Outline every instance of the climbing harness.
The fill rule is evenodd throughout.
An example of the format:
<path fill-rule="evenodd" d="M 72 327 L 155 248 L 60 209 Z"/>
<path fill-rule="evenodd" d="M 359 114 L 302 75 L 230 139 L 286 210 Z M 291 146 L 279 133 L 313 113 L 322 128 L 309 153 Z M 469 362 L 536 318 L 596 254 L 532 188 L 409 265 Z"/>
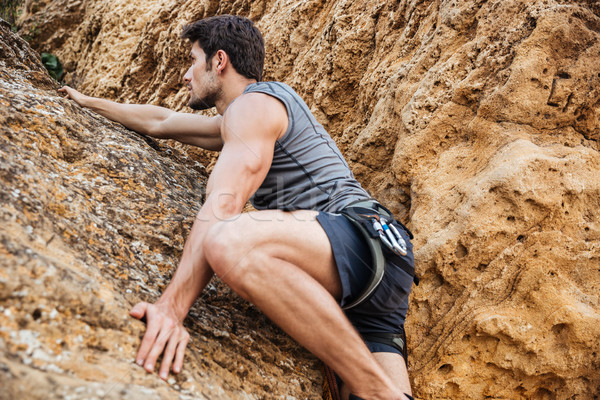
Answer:
<path fill-rule="evenodd" d="M 344 310 L 349 310 L 363 303 L 374 293 L 384 277 L 386 262 L 382 244 L 394 254 L 398 256 L 405 256 L 407 252 L 407 244 L 393 224 L 394 220 L 408 235 L 409 239 L 413 238 L 412 233 L 402 224 L 395 220 L 391 212 L 386 208 L 373 199 L 355 201 L 345 208 L 341 212 L 361 233 L 365 239 L 372 256 L 372 265 L 374 270 L 370 280 L 365 289 L 355 300 L 343 307 Z M 418 284 L 418 278 L 415 274 L 414 269 L 409 267 L 405 262 L 397 265 L 414 278 L 415 284 Z"/>

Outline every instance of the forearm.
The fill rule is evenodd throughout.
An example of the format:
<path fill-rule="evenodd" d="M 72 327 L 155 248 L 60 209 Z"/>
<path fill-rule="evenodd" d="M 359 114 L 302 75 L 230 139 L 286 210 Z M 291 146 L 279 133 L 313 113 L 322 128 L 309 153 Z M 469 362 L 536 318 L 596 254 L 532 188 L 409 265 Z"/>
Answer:
<path fill-rule="evenodd" d="M 99 98 L 87 97 L 80 104 L 112 120 L 120 123 L 131 130 L 160 139 L 172 139 L 184 143 L 200 147 L 209 150 L 220 150 L 223 144 L 220 136 L 221 116 L 210 117 L 196 114 L 180 113 L 162 107 L 145 104 L 123 104 Z"/>
<path fill-rule="evenodd" d="M 177 269 L 170 283 L 161 296 L 157 303 L 166 303 L 173 309 L 181 320 L 183 320 L 196 299 L 208 284 L 214 274 L 205 259 L 202 249 L 202 244 L 206 231 L 206 224 L 198 219 L 196 219 L 184 246 L 184 250 Z"/>
<path fill-rule="evenodd" d="M 65 86 L 57 90 L 83 107 L 88 108 L 109 119 L 122 124 L 128 128 L 139 133 L 162 139 L 171 139 L 210 150 L 220 150 L 223 145 L 221 134 L 221 116 L 209 117 L 204 115 L 176 112 L 162 107 L 145 104 L 123 104 L 104 99 L 87 96 L 68 86 Z"/>
<path fill-rule="evenodd" d="M 195 300 L 208 284 L 214 274 L 204 255 L 203 245 L 206 234 L 213 225 L 220 221 L 241 213 L 244 203 L 234 200 L 231 196 L 215 195 L 209 194 L 192 227 L 190 234 L 187 239 L 179 265 L 171 281 L 157 302 L 167 304 L 177 315 L 179 319 L 184 319 Z"/>
<path fill-rule="evenodd" d="M 101 115 L 113 121 L 120 123 L 129 129 L 140 133 L 155 136 L 156 128 L 159 124 L 167 118 L 172 111 L 165 108 L 152 105 L 140 104 L 123 104 L 104 99 L 87 96 L 81 99 L 80 104 L 84 107 L 88 108 Z"/>

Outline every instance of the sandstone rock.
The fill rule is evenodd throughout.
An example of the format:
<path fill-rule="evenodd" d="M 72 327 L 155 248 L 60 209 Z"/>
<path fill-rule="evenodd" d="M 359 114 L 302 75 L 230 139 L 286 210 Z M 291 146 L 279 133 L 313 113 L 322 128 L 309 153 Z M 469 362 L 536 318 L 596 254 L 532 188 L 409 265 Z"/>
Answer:
<path fill-rule="evenodd" d="M 25 32 L 37 21 L 36 49 L 51 49 L 67 64 L 68 79 L 87 93 L 125 101 L 148 102 L 185 110 L 185 94 L 179 83 L 186 66 L 185 49 L 178 36 L 184 22 L 219 13 L 237 13 L 253 18 L 265 35 L 267 47 L 266 79 L 282 80 L 294 87 L 306 100 L 349 159 L 359 180 L 377 197 L 385 201 L 415 233 L 417 268 L 423 283 L 413 291 L 407 328 L 411 350 L 409 366 L 417 398 L 537 398 L 596 398 L 600 390 L 600 309 L 598 293 L 600 282 L 600 5 L 595 0 L 540 0 L 354 1 L 336 0 L 235 2 L 154 0 L 146 1 L 98 0 L 82 3 L 56 0 L 23 19 Z"/>
<path fill-rule="evenodd" d="M 36 55 L 23 40 L 11 32 L 7 24 L 0 20 L 0 376 L 0 399 L 199 399 L 320 398 L 321 380 L 316 361 L 253 308 L 216 280 L 194 306 L 186 323 L 192 337 L 183 371 L 165 383 L 133 363 L 145 325 L 127 315 L 129 308 L 140 300 L 156 300 L 176 266 L 193 219 L 203 200 L 205 168 L 177 149 L 133 133 L 62 98 Z"/>

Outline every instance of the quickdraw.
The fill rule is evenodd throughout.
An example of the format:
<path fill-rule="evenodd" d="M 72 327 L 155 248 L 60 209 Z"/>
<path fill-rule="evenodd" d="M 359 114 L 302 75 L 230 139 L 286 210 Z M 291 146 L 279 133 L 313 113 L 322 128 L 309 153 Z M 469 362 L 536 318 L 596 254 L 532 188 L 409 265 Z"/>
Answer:
<path fill-rule="evenodd" d="M 379 238 L 384 245 L 398 255 L 407 255 L 407 248 L 406 243 L 396 228 L 390 223 L 388 226 L 388 221 L 384 218 L 376 214 L 371 214 L 367 215 L 363 214 L 357 214 L 370 220 L 374 228 L 379 234 Z"/>

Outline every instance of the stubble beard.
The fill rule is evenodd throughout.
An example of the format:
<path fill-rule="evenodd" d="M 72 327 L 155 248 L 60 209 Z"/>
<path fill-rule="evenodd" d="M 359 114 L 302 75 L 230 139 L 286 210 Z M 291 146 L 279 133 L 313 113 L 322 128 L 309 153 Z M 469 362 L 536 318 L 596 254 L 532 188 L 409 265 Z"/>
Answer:
<path fill-rule="evenodd" d="M 222 96 L 222 88 L 218 86 L 214 80 L 211 80 L 209 85 L 206 87 L 204 96 L 200 97 L 195 95 L 192 90 L 188 104 L 191 109 L 195 110 L 205 110 L 210 108 L 215 107 L 216 103 Z"/>
<path fill-rule="evenodd" d="M 212 93 L 203 97 L 197 97 L 192 94 L 188 103 L 189 107 L 193 109 L 193 110 L 199 110 L 197 111 L 209 109 L 215 106 L 216 101 L 218 97 L 216 93 Z"/>

